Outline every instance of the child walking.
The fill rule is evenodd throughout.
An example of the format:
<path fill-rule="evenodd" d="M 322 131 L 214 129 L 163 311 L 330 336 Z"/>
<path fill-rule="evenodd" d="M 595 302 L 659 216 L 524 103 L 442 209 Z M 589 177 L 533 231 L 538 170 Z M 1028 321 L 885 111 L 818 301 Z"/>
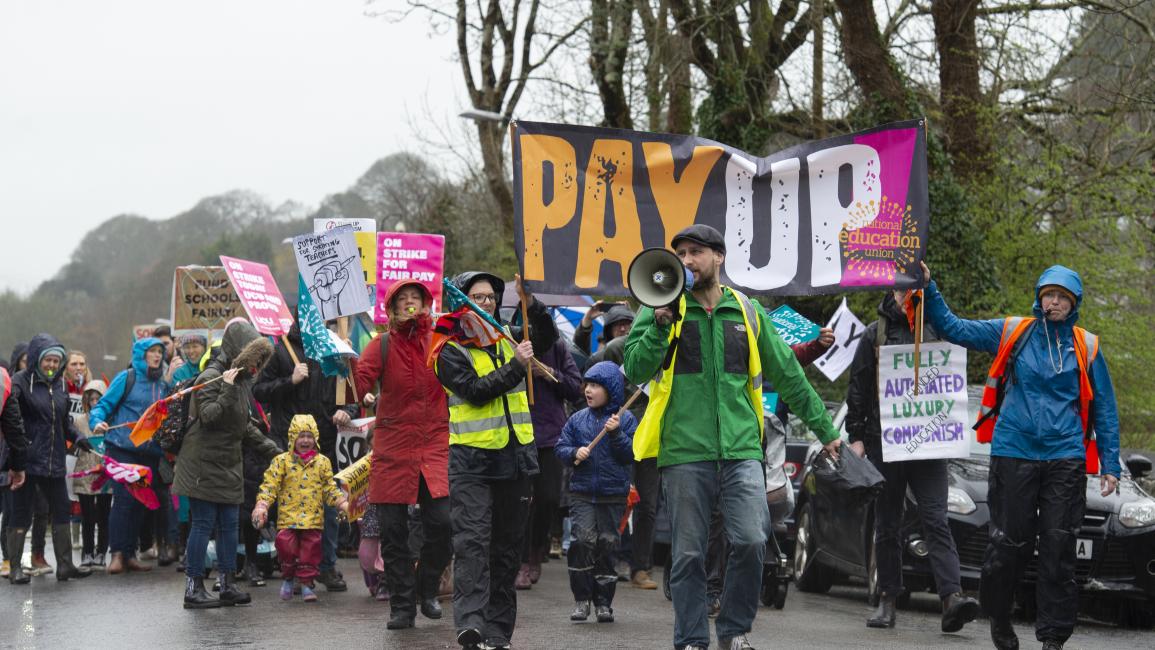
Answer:
<path fill-rule="evenodd" d="M 619 417 L 616 413 L 624 403 L 624 377 L 614 362 L 604 361 L 591 366 L 585 374 L 583 388 L 587 407 L 573 414 L 563 428 L 555 452 L 564 465 L 573 469 L 569 487 L 573 539 L 567 555 L 571 589 L 577 605 L 569 617 L 573 621 L 588 620 L 592 602 L 598 622 L 614 622 L 612 605 L 617 579 L 612 558 L 620 540 L 619 524 L 624 512 L 630 488 L 630 471 L 633 460 L 632 439 L 638 422 L 628 410 Z M 608 430 L 604 439 L 591 449 L 590 444 L 604 427 Z"/>
<path fill-rule="evenodd" d="M 317 452 L 318 427 L 312 415 L 295 415 L 288 430 L 289 451 L 275 457 L 266 471 L 253 512 L 253 522 L 258 528 L 265 524 L 269 507 L 278 502 L 276 549 L 284 580 L 279 593 L 281 600 L 292 600 L 294 577 L 299 581 L 304 602 L 316 602 L 317 596 L 313 589 L 321 556 L 324 505 L 335 506 L 347 513 L 347 499 L 334 481 L 330 460 Z"/>

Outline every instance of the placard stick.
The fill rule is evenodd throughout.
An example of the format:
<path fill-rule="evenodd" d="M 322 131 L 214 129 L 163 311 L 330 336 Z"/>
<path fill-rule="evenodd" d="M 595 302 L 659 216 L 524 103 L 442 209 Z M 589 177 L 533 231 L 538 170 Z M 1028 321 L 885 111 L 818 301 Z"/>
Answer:
<path fill-rule="evenodd" d="M 616 415 L 620 418 L 636 399 L 643 391 L 639 386 L 617 413 Z M 603 427 L 597 436 L 592 440 L 590 444 L 585 447 L 591 451 L 607 433 L 607 429 L 603 424 Z M 579 465 L 582 461 L 575 459 L 574 466 Z"/>
<path fill-rule="evenodd" d="M 336 395 L 335 397 L 337 406 L 343 406 L 347 404 L 346 395 L 346 379 L 343 377 L 338 377 L 335 383 L 336 387 Z M 337 335 L 343 340 L 348 338 L 348 317 L 341 317 L 337 319 Z"/>
<path fill-rule="evenodd" d="M 299 364 L 300 362 L 297 356 L 293 347 L 287 338 L 287 335 L 282 335 L 281 338 L 282 342 L 287 350 L 294 364 L 294 366 Z"/>
<path fill-rule="evenodd" d="M 914 339 L 914 352 L 915 356 L 914 365 L 914 378 L 913 395 L 919 395 L 920 350 L 923 337 L 923 325 L 924 307 L 923 294 L 922 290 L 912 292 L 912 299 L 917 297 L 918 301 L 916 308 Z"/>
<path fill-rule="evenodd" d="M 514 276 L 518 283 L 518 292 L 521 305 L 521 312 L 523 331 L 523 342 L 529 340 L 530 332 L 530 328 L 528 320 L 528 311 L 527 298 L 522 285 L 520 276 Z M 527 370 L 527 389 L 528 405 L 534 406 L 534 380 L 533 367 Z"/>

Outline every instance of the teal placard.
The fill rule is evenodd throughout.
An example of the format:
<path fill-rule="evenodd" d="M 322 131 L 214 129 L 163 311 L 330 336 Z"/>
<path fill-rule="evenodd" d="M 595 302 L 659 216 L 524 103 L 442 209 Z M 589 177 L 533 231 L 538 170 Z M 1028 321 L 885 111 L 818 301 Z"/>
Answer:
<path fill-rule="evenodd" d="M 772 323 L 784 342 L 791 346 L 811 341 L 818 338 L 820 327 L 803 316 L 787 305 L 782 305 L 768 314 Z"/>

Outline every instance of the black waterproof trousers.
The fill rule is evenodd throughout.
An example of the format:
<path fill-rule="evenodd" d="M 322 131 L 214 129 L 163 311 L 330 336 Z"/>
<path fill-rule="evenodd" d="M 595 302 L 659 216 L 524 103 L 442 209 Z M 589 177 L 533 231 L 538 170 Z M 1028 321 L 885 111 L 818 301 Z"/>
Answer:
<path fill-rule="evenodd" d="M 660 486 L 660 475 L 655 457 L 633 463 L 633 482 L 637 490 L 640 500 L 635 506 L 632 515 L 631 546 L 630 560 L 632 573 L 642 570 L 649 572 L 652 568 L 652 552 L 657 505 Z"/>
<path fill-rule="evenodd" d="M 613 564 L 614 553 L 620 538 L 618 526 L 624 512 L 625 503 L 594 503 L 582 497 L 571 498 L 570 512 L 573 538 L 567 557 L 568 569 L 571 588 L 575 601 L 592 601 L 595 606 L 611 607 L 616 590 L 617 577 Z"/>
<path fill-rule="evenodd" d="M 1077 619 L 1079 587 L 1075 578 L 1077 535 L 1084 515 L 1086 496 L 1085 459 L 1036 461 L 1005 457 L 992 457 L 989 476 L 990 537 L 983 566 L 980 596 L 983 609 L 992 618 L 1008 619 L 1012 613 L 1016 588 L 1035 551 L 1036 535 L 1038 539 L 1038 578 L 1035 591 L 1037 604 L 1036 637 L 1039 641 L 1055 640 L 1064 643 L 1072 634 Z"/>
<path fill-rule="evenodd" d="M 519 569 L 532 489 L 531 477 L 525 476 L 509 480 L 494 480 L 450 473 L 450 498 L 454 560 L 454 586 L 453 607 L 456 630 L 477 629 L 489 645 L 508 645 L 515 627 L 517 606 L 514 582 Z"/>
<path fill-rule="evenodd" d="M 902 570 L 903 539 L 902 532 L 908 486 L 916 499 L 918 514 L 927 545 L 929 565 L 935 580 L 938 596 L 943 597 L 961 591 L 959 559 L 956 545 L 949 527 L 947 513 L 948 479 L 947 460 L 936 459 L 886 463 L 882 461 L 881 445 L 868 448 L 868 457 L 886 480 L 885 488 L 876 500 L 875 547 L 880 593 L 897 596 L 903 591 Z"/>
<path fill-rule="evenodd" d="M 432 498 L 423 476 L 419 476 L 418 500 L 423 540 L 420 546 L 418 567 L 415 573 L 410 550 L 411 533 L 409 507 L 405 504 L 377 504 L 381 552 L 385 576 L 389 590 L 391 611 L 412 617 L 416 615 L 418 599 L 437 598 L 440 578 L 450 560 L 451 545 L 450 505 L 448 497 Z"/>

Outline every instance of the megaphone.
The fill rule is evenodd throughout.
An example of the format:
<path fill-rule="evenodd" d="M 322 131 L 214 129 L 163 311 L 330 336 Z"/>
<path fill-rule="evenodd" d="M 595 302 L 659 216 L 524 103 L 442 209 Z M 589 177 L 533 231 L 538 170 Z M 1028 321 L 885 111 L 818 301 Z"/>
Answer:
<path fill-rule="evenodd" d="M 677 302 L 683 292 L 691 289 L 693 285 L 693 273 L 684 266 L 676 255 L 667 249 L 655 247 L 646 249 L 637 255 L 630 264 L 627 274 L 628 288 L 632 296 L 641 304 L 656 309 L 668 306 Z"/>

